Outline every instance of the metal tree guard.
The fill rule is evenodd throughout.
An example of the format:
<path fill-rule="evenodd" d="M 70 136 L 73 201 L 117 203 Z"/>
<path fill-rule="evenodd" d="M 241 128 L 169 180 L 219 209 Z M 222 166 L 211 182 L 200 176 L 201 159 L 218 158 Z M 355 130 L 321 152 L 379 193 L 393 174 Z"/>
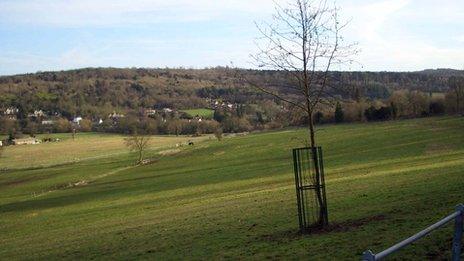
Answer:
<path fill-rule="evenodd" d="M 320 147 L 293 148 L 293 155 L 295 179 L 296 190 L 298 211 L 299 224 L 301 232 L 310 232 L 312 228 L 320 228 L 328 225 L 328 216 L 324 174 L 322 150 Z"/>

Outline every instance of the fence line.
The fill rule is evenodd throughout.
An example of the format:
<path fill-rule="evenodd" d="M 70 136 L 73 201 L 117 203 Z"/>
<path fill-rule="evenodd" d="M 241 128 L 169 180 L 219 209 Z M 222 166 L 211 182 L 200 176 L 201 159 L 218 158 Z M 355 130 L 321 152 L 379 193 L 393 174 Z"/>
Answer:
<path fill-rule="evenodd" d="M 362 260 L 367 261 L 371 261 L 380 260 L 386 257 L 391 254 L 396 252 L 410 244 L 422 238 L 430 233 L 435 230 L 445 225 L 451 221 L 455 219 L 455 226 L 453 239 L 452 252 L 452 261 L 459 261 L 461 256 L 462 241 L 464 226 L 463 227 L 464 213 L 464 204 L 461 204 L 456 207 L 456 211 L 432 225 L 412 236 L 394 245 L 379 253 L 375 254 L 370 250 L 365 251 L 363 254 Z"/>

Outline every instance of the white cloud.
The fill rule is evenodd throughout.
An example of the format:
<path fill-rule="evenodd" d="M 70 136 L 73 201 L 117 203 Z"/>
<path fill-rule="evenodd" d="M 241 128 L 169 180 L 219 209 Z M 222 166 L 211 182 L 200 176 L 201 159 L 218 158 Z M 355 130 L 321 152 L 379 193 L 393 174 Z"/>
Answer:
<path fill-rule="evenodd" d="M 461 1 L 450 1 L 445 4 L 438 5 L 434 2 L 411 0 L 386 0 L 369 4 L 362 6 L 356 6 L 347 4 L 345 16 L 352 17 L 352 22 L 347 32 L 348 39 L 359 42 L 361 52 L 357 59 L 364 67 L 352 68 L 366 70 L 400 70 L 405 71 L 429 68 L 446 67 L 463 68 L 459 61 L 464 60 L 464 51 L 454 46 L 435 42 L 438 36 L 433 37 L 434 30 L 439 30 L 446 37 L 447 28 L 440 29 L 432 27 L 423 30 L 417 27 L 416 23 L 422 23 L 428 26 L 430 22 L 437 24 L 446 22 L 455 25 L 464 25 L 462 21 L 464 6 Z M 446 41 L 452 42 L 452 31 Z M 426 38 L 422 37 L 424 33 L 428 34 Z"/>
<path fill-rule="evenodd" d="M 349 27 L 353 28 L 355 34 L 358 38 L 363 39 L 370 42 L 371 41 L 381 42 L 383 40 L 380 34 L 380 31 L 385 23 L 388 22 L 390 16 L 403 8 L 411 1 L 409 0 L 388 0 L 390 1 L 385 1 L 368 4 L 364 6 L 351 6 L 346 9 L 347 14 L 352 17 L 352 23 Z"/>
<path fill-rule="evenodd" d="M 225 14 L 244 13 L 258 13 L 269 12 L 272 10 L 268 0 L 256 0 L 252 1 L 242 0 L 230 0 L 226 1 L 208 0 L 178 0 L 174 1 L 158 0 L 78 0 L 67 1 L 61 0 L 52 0 L 48 1 L 34 0 L 5 0 L 0 2 L 0 21 L 21 24 L 47 25 L 56 26 L 99 26 L 129 24 L 147 24 L 163 22 L 185 22 L 211 20 Z"/>
<path fill-rule="evenodd" d="M 21 43 L 22 49 L 0 46 L 0 67 L 4 70 L 25 71 L 65 69 L 90 66 L 198 66 L 226 65 L 231 61 L 240 66 L 249 66 L 248 54 L 253 52 L 253 19 L 258 21 L 268 18 L 275 8 L 271 0 L 46 0 L 0 0 L 0 28 L 14 29 L 16 25 L 26 28 L 39 28 L 47 33 L 64 31 L 53 31 L 57 28 L 76 27 L 84 27 L 91 30 L 79 30 L 89 32 L 85 37 L 75 36 L 76 41 L 64 41 L 63 45 L 56 44 L 63 53 L 55 53 L 51 50 L 44 50 Z M 449 0 L 438 2 L 434 0 L 338 0 L 343 16 L 352 20 L 344 35 L 347 41 L 357 41 L 362 52 L 356 59 L 365 67 L 339 68 L 333 69 L 378 70 L 418 70 L 427 68 L 446 67 L 462 68 L 464 59 L 462 27 L 464 28 L 464 5 L 461 0 Z M 212 32 L 205 28 L 195 27 L 190 35 L 161 35 L 141 29 L 134 35 L 121 33 L 121 37 L 115 34 L 101 36 L 90 29 L 103 26 L 113 27 L 117 30 L 129 26 L 139 29 L 139 25 L 156 25 L 161 22 L 166 31 L 176 31 L 179 22 L 195 22 L 198 21 L 214 21 L 218 26 Z M 7 39 L 0 35 L 0 39 L 12 46 L 25 38 Z M 226 26 L 234 35 L 223 33 Z"/>

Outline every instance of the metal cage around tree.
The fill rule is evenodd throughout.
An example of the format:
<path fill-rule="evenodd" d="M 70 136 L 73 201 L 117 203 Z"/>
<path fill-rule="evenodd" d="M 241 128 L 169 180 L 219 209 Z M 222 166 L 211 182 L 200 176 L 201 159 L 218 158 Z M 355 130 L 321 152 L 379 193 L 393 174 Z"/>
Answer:
<path fill-rule="evenodd" d="M 293 149 L 293 156 L 295 179 L 297 202 L 300 231 L 307 233 L 316 228 L 321 228 L 328 225 L 328 216 L 324 174 L 323 159 L 322 151 L 321 147 L 309 147 L 305 148 L 299 148 Z"/>

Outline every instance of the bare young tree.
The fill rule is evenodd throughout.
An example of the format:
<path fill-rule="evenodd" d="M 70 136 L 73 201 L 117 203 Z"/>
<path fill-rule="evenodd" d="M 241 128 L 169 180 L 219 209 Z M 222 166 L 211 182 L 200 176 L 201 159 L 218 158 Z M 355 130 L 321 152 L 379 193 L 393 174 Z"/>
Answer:
<path fill-rule="evenodd" d="M 149 145 L 150 140 L 151 140 L 149 136 L 137 135 L 139 134 L 135 133 L 133 135 L 129 137 L 124 140 L 126 146 L 132 151 L 133 151 L 137 152 L 138 156 L 137 164 L 141 164 L 143 160 L 144 153 L 147 148 Z"/>
<path fill-rule="evenodd" d="M 312 152 L 315 172 L 308 179 L 315 191 L 316 200 L 319 211 L 318 225 L 323 226 L 328 225 L 328 216 L 325 195 L 322 185 L 324 179 L 320 168 L 314 124 L 314 114 L 321 105 L 327 104 L 333 106 L 337 92 L 336 87 L 331 84 L 331 70 L 333 66 L 344 64 L 352 62 L 351 57 L 358 52 L 355 44 L 346 44 L 341 34 L 348 23 L 341 23 L 338 14 L 339 8 L 325 0 L 290 0 L 284 7 L 275 1 L 276 8 L 272 22 L 266 22 L 256 25 L 261 35 L 257 42 L 259 52 L 252 56 L 255 65 L 264 70 L 277 71 L 280 78 L 285 79 L 276 84 L 274 79 L 268 83 L 255 83 L 248 77 L 243 77 L 249 85 L 253 86 L 262 91 L 303 111 L 308 120 L 309 141 Z"/>
<path fill-rule="evenodd" d="M 313 116 L 316 109 L 322 104 L 328 104 L 333 105 L 335 89 L 331 84 L 331 76 L 330 71 L 333 66 L 352 62 L 351 57 L 358 52 L 355 43 L 346 44 L 341 34 L 348 23 L 341 23 L 338 15 L 339 9 L 334 5 L 329 4 L 327 0 L 291 0 L 286 6 L 282 6 L 275 2 L 276 10 L 271 23 L 256 24 L 261 36 L 256 42 L 259 52 L 251 56 L 256 66 L 266 70 L 276 70 L 289 81 L 285 86 L 277 86 L 273 84 L 258 84 L 246 78 L 247 83 L 276 98 L 288 103 L 295 108 L 301 109 L 308 118 L 309 139 L 311 147 L 316 147 L 316 141 Z"/>
<path fill-rule="evenodd" d="M 218 141 L 221 141 L 223 137 L 223 132 L 222 128 L 219 128 L 218 126 L 214 132 L 214 136 L 216 137 Z"/>

